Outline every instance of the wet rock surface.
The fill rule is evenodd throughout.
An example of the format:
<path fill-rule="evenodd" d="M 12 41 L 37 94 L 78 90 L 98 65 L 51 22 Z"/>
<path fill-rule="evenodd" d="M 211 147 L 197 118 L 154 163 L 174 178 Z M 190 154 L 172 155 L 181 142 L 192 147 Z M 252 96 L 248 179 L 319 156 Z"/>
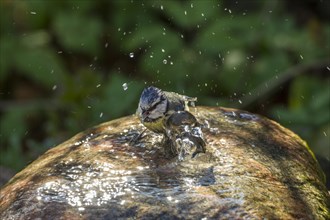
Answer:
<path fill-rule="evenodd" d="M 275 122 L 254 114 L 233 109 L 200 107 L 191 111 L 203 125 L 203 131 L 206 142 L 206 153 L 199 153 L 193 158 L 187 157 L 183 160 L 165 158 L 160 143 L 162 137 L 149 131 L 145 133 L 144 137 L 133 143 L 129 141 L 144 129 L 135 116 L 129 116 L 102 124 L 79 134 L 58 146 L 48 151 L 16 175 L 1 189 L 0 202 L 0 219 L 116 219 L 120 218 L 155 219 L 286 219 L 329 219 L 330 198 L 324 184 L 324 176 L 317 163 L 304 142 L 296 135 Z"/>

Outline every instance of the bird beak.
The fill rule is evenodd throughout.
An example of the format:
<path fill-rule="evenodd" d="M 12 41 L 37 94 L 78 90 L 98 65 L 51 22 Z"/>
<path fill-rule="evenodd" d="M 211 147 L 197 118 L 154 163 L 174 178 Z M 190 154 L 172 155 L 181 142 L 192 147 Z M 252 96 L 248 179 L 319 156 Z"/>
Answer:
<path fill-rule="evenodd" d="M 143 111 L 141 114 L 142 119 L 144 120 L 148 117 L 149 113 L 147 111 Z"/>

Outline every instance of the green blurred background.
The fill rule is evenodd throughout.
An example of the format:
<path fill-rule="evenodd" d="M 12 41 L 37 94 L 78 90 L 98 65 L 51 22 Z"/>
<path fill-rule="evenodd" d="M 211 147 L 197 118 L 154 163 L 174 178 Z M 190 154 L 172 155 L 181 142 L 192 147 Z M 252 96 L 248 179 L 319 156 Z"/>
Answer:
<path fill-rule="evenodd" d="M 264 115 L 291 129 L 308 142 L 329 178 L 330 166 L 330 106 L 330 33 L 329 22 L 330 0 L 278 0 L 164 1 L 133 1 L 43 0 L 0 0 L 1 11 L 0 70 L 1 167 L 16 172 L 48 149 L 57 145 L 80 131 L 103 122 L 135 112 L 141 90 L 148 85 L 154 85 L 163 89 L 198 97 L 198 105 L 220 106 L 238 108 Z"/>

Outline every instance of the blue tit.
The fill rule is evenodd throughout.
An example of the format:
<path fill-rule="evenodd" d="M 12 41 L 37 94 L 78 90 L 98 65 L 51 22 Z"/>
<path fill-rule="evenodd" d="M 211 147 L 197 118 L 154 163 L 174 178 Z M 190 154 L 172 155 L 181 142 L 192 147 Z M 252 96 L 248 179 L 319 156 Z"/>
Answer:
<path fill-rule="evenodd" d="M 163 91 L 155 87 L 151 86 L 144 89 L 141 95 L 137 111 L 136 113 L 143 125 L 150 130 L 154 132 L 163 134 L 165 138 L 163 141 L 164 145 L 168 147 L 170 154 L 176 155 L 179 150 L 176 140 L 184 138 L 187 138 L 196 145 L 196 150 L 193 157 L 200 152 L 205 152 L 205 143 L 202 136 L 194 135 L 187 131 L 187 125 L 192 132 L 196 127 L 200 126 L 196 119 L 189 111 L 189 104 L 193 106 L 197 98 L 182 95 L 172 92 Z"/>
<path fill-rule="evenodd" d="M 137 112 L 136 112 L 142 124 L 150 130 L 157 133 L 166 133 L 166 119 L 175 112 L 182 111 L 189 111 L 188 104 L 197 101 L 197 98 L 194 98 L 178 94 L 173 92 L 169 92 L 163 91 L 155 87 L 151 86 L 144 89 L 141 95 L 138 107 Z"/>

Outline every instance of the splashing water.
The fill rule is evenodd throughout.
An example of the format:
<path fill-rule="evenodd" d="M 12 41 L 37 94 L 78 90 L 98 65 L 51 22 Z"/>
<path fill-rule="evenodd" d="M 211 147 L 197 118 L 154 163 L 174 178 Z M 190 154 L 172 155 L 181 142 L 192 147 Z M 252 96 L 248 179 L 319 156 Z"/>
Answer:
<path fill-rule="evenodd" d="M 122 86 L 124 88 L 122 89 L 126 91 L 128 88 L 128 84 L 127 83 L 123 83 Z"/>
<path fill-rule="evenodd" d="M 191 139 L 186 138 L 180 139 L 182 138 L 177 138 L 176 141 L 177 146 L 179 146 L 178 151 L 179 151 L 178 153 L 178 157 L 179 161 L 183 161 L 188 154 L 189 156 L 189 153 L 190 149 L 194 147 L 194 143 L 191 141 L 189 140 Z"/>
<path fill-rule="evenodd" d="M 199 153 L 205 153 L 205 148 L 206 144 L 204 139 L 203 134 L 200 123 L 192 123 L 188 125 L 183 123 L 179 126 L 175 128 L 171 127 L 167 127 L 166 130 L 167 137 L 169 138 L 170 142 L 167 142 L 175 153 L 178 155 L 178 161 L 183 161 L 190 154 L 192 159 L 193 158 Z M 167 147 L 169 146 L 164 146 Z"/>

